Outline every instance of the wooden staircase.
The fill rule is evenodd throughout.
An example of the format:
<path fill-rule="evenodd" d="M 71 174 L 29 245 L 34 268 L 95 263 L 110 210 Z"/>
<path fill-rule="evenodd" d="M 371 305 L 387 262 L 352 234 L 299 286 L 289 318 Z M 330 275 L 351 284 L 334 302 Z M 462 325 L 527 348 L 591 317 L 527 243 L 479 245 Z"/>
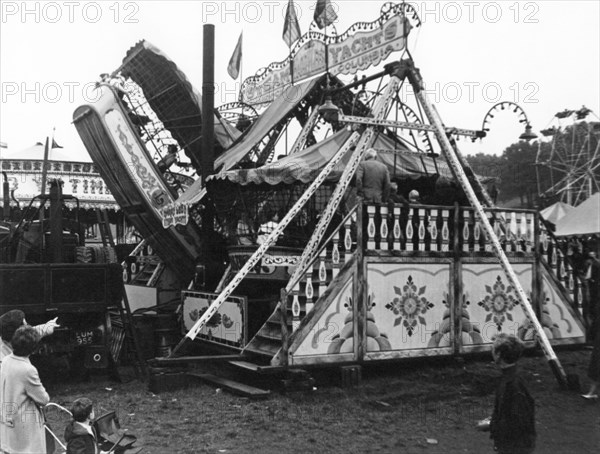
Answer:
<path fill-rule="evenodd" d="M 273 312 L 244 349 L 244 353 L 251 354 L 274 365 L 280 364 L 282 360 L 282 347 L 284 350 L 290 336 L 297 330 L 303 320 L 313 309 L 319 305 L 331 284 L 342 268 L 352 256 L 356 248 L 356 241 L 352 234 L 355 229 L 351 211 L 342 222 L 323 244 L 313 260 L 309 263 L 297 282 L 293 284 L 292 291 L 288 294 L 282 289 L 282 297 Z"/>
<path fill-rule="evenodd" d="M 265 361 L 270 361 L 280 349 L 283 340 L 282 329 L 281 303 L 278 303 L 276 308 L 264 324 L 245 348 L 243 352 L 256 356 Z M 291 308 L 287 308 L 287 329 L 292 331 L 291 316 Z"/>

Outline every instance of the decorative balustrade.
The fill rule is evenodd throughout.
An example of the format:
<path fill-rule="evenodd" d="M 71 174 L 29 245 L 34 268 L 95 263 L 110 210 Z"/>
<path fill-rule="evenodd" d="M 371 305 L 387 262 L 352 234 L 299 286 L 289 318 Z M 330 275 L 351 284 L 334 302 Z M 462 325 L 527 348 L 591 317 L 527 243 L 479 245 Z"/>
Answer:
<path fill-rule="evenodd" d="M 574 305 L 578 310 L 582 310 L 585 294 L 585 285 L 579 274 L 581 270 L 576 269 L 578 264 L 572 262 L 569 256 L 568 247 L 566 243 L 560 243 L 540 220 L 539 227 L 540 232 L 539 239 L 539 248 L 541 259 L 547 264 L 550 271 L 555 277 L 570 297 Z"/>
<path fill-rule="evenodd" d="M 284 313 L 291 312 L 291 324 L 292 330 L 296 330 L 304 316 L 312 310 L 317 300 L 325 291 L 332 280 L 337 276 L 344 265 L 352 256 L 356 248 L 356 207 L 347 215 L 337 227 L 321 245 L 313 259 L 295 282 L 290 282 L 291 290 L 287 295 L 282 289 L 282 299 L 287 303 L 281 307 Z M 287 324 L 288 316 L 281 317 L 282 338 L 286 339 L 290 333 Z"/>
<path fill-rule="evenodd" d="M 467 254 L 492 252 L 491 242 L 472 208 L 439 206 L 412 205 L 408 207 L 404 205 L 388 205 L 366 204 L 367 219 L 363 224 L 366 228 L 365 234 L 367 251 L 433 252 L 449 252 L 453 250 L 455 229 L 458 236 L 457 240 L 459 251 Z M 533 243 L 534 233 L 533 227 L 534 212 L 521 210 L 508 212 L 504 210 L 486 209 L 486 214 L 505 252 L 520 253 L 534 253 Z"/>

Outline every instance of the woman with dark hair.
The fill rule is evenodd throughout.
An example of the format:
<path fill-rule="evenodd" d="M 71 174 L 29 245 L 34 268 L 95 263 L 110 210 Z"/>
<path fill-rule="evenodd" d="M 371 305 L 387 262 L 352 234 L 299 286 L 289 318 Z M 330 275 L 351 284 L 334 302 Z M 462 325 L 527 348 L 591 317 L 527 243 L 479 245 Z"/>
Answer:
<path fill-rule="evenodd" d="M 0 372 L 0 404 L 2 408 L 0 426 L 1 451 L 10 453 L 46 454 L 46 445 L 43 413 L 40 408 L 49 402 L 49 396 L 39 378 L 38 371 L 29 361 L 29 357 L 35 350 L 40 339 L 39 335 L 32 326 L 22 326 L 17 329 L 12 337 L 12 353 L 4 358 Z"/>
<path fill-rule="evenodd" d="M 24 311 L 18 310 L 11 310 L 0 316 L 0 365 L 5 357 L 12 353 L 12 348 L 11 341 L 14 334 L 19 327 L 27 324 Z M 57 317 L 44 324 L 33 327 L 40 337 L 44 337 L 53 333 L 58 326 Z"/>

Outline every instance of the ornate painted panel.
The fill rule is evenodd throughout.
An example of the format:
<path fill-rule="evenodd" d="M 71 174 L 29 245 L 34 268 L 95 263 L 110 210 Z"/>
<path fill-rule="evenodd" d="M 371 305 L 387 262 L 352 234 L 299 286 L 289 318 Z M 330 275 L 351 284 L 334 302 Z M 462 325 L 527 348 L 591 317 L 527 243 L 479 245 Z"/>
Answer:
<path fill-rule="evenodd" d="M 354 360 L 355 352 L 355 326 L 353 314 L 353 288 L 354 278 L 352 277 L 343 285 L 337 295 L 327 307 L 291 356 L 291 362 L 295 363 L 299 357 L 328 356 L 327 361 Z"/>
<path fill-rule="evenodd" d="M 366 359 L 379 359 L 406 356 L 412 356 L 397 353 L 418 350 L 418 356 L 446 354 L 451 352 L 452 338 L 451 330 L 453 317 L 450 308 L 450 290 L 451 268 L 449 263 L 368 263 L 367 268 L 367 286 Z"/>
<path fill-rule="evenodd" d="M 366 310 L 363 333 L 357 330 L 358 316 L 354 314 L 356 287 L 349 277 L 326 307 L 314 306 L 320 313 L 310 326 L 306 326 L 301 340 L 294 341 L 298 346 L 290 355 L 290 364 L 310 364 L 358 360 L 364 352 L 364 360 L 385 360 L 409 357 L 435 356 L 488 350 L 496 334 L 501 333 L 513 334 L 531 344 L 535 339 L 535 332 L 513 287 L 499 264 L 487 262 L 454 264 L 450 258 L 437 262 L 412 263 L 402 258 L 391 258 L 385 263 L 380 256 L 365 263 L 365 300 Z M 548 277 L 542 278 L 541 315 L 539 320 L 550 341 L 557 344 L 583 342 L 584 329 L 576 314 L 563 299 Z M 525 293 L 531 297 L 534 263 L 512 263 L 513 269 Z M 458 301 L 454 301 L 455 272 L 462 281 L 462 292 Z"/>
<path fill-rule="evenodd" d="M 542 308 L 540 322 L 547 336 L 551 343 L 564 343 L 569 340 L 583 342 L 585 335 L 585 331 L 579 318 L 575 315 L 573 311 L 550 283 L 547 276 L 543 276 L 542 299 Z M 526 335 L 533 337 L 533 327 L 528 328 Z"/>
<path fill-rule="evenodd" d="M 472 346 L 480 346 L 492 343 L 495 335 L 501 332 L 515 335 L 526 341 L 527 331 L 530 324 L 520 303 L 516 291 L 510 283 L 500 265 L 491 263 L 473 264 L 469 263 L 462 266 L 463 295 L 461 303 L 461 345 L 467 349 Z M 532 275 L 533 263 L 513 263 L 512 266 L 525 293 L 531 296 L 532 284 Z"/>
<path fill-rule="evenodd" d="M 244 347 L 247 341 L 247 303 L 246 299 L 242 297 L 230 296 L 219 308 L 215 314 L 206 324 L 199 333 L 197 337 L 206 340 L 241 348 Z M 190 330 L 196 322 L 208 308 L 213 301 L 217 298 L 218 294 L 192 291 L 182 291 L 183 311 L 183 324 L 186 331 Z"/>

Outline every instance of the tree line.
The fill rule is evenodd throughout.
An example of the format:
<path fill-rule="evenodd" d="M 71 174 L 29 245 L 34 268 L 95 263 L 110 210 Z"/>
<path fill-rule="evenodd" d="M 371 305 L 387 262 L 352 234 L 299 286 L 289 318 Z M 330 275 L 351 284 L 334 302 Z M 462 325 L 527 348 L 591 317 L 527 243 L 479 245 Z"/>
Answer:
<path fill-rule="evenodd" d="M 552 128 L 541 131 L 544 139 L 531 142 L 521 141 L 509 145 L 500 156 L 481 153 L 466 157 L 469 163 L 475 173 L 487 181 L 487 187 L 490 192 L 497 190 L 497 204 L 511 207 L 530 208 L 542 208 L 560 200 L 566 201 L 566 189 L 568 176 L 577 182 L 571 184 L 574 190 L 587 189 L 591 177 L 592 183 L 592 192 L 597 192 L 600 179 L 600 154 L 596 150 L 600 135 L 600 123 L 579 122 L 564 128 Z M 579 178 L 584 174 L 589 178 Z"/>

